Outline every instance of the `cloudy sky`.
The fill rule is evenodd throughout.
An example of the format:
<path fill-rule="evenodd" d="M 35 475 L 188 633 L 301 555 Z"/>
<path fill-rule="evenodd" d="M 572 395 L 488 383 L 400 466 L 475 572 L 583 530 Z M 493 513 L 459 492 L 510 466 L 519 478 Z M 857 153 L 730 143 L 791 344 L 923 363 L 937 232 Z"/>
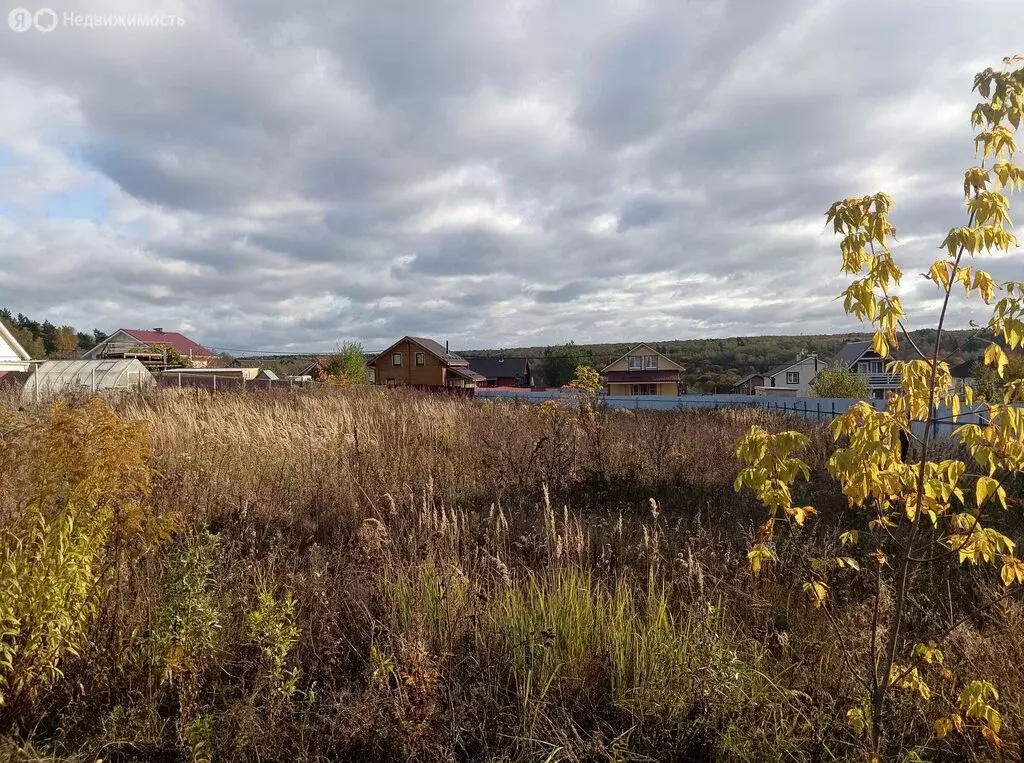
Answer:
<path fill-rule="evenodd" d="M 894 195 L 899 257 L 910 275 L 925 269 L 948 227 L 962 224 L 961 171 L 972 163 L 972 74 L 1021 50 L 1024 2 L 775 0 L 238 0 L 49 3 L 61 21 L 52 32 L 14 31 L 4 21 L 17 6 L 36 11 L 26 0 L 0 0 L 0 306 L 82 328 L 159 327 L 178 329 L 211 346 L 237 350 L 317 350 L 354 338 L 372 350 L 403 334 L 428 334 L 461 349 L 538 344 L 845 331 L 857 326 L 833 299 L 843 288 L 836 240 L 824 226 L 824 212 L 835 199 L 884 190 Z M 65 24 L 65 14 L 165 14 L 182 20 L 173 26 L 88 28 Z M 936 310 L 930 285 L 908 283 L 905 293 L 913 325 L 926 325 Z M 1002 279 L 1021 272 L 1021 254 L 990 264 Z M 960 325 L 978 314 L 957 308 Z"/>

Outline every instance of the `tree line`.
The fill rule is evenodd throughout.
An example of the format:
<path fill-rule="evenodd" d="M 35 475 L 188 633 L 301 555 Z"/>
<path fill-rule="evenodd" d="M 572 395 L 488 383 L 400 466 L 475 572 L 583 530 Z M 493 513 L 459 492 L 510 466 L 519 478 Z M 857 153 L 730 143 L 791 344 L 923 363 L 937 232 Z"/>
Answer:
<path fill-rule="evenodd" d="M 106 339 L 109 335 L 95 328 L 91 333 L 80 331 L 69 325 L 56 325 L 48 320 L 40 322 L 20 313 L 13 315 L 9 308 L 0 308 L 0 319 L 30 356 L 37 359 L 69 357 L 80 350 L 89 349 Z"/>

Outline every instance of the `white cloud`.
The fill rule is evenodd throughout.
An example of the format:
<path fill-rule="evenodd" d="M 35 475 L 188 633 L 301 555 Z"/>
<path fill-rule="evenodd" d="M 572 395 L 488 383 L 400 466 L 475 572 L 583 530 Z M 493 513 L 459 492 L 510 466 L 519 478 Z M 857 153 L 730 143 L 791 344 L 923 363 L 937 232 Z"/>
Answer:
<path fill-rule="evenodd" d="M 560 3 L 455 4 L 425 0 L 401 4 L 220 1 L 202 3 L 97 2 L 96 13 L 177 13 L 187 21 L 182 28 L 59 30 L 48 36 L 0 35 L 0 305 L 22 312 L 107 330 L 126 324 L 187 327 L 208 344 L 246 348 L 330 348 L 343 336 L 374 347 L 402 333 L 437 334 L 459 347 L 837 330 L 857 327 L 831 299 L 842 289 L 837 242 L 824 226 L 824 211 L 835 199 L 883 190 L 897 197 L 894 213 L 912 323 L 924 323 L 936 308 L 912 279 L 927 266 L 945 229 L 963 221 L 959 178 L 973 157 L 968 119 L 972 73 L 1013 51 L 1024 8 L 995 2 L 928 7 L 874 0 L 803 3 L 566 0 Z"/>

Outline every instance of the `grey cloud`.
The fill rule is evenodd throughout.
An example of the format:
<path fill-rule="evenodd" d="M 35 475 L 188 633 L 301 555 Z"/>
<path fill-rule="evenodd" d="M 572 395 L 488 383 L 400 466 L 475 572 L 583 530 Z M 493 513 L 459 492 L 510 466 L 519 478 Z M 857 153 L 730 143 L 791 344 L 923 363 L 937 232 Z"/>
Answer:
<path fill-rule="evenodd" d="M 404 333 L 434 334 L 462 347 L 789 332 L 856 329 L 832 298 L 842 289 L 837 240 L 824 226 L 824 210 L 837 198 L 888 189 L 896 198 L 897 252 L 910 278 L 935 257 L 944 230 L 965 220 L 958 190 L 962 172 L 973 160 L 968 116 L 972 72 L 1015 50 L 1024 8 L 994 1 L 963 5 L 841 0 L 817 4 L 747 0 L 485 4 L 435 0 L 343 3 L 218 0 L 185 6 L 186 26 L 172 30 L 60 30 L 47 37 L 0 33 L 0 93 L 9 94 L 0 125 L 5 184 L 43 196 L 65 176 L 104 190 L 117 213 L 99 223 L 47 219 L 37 198 L 0 221 L 0 303 L 25 313 L 109 329 L 121 324 L 194 326 L 197 339 L 230 347 L 325 349 L 344 337 L 375 346 Z M 914 320 L 927 321 L 935 309 L 922 290 L 913 293 Z M 1011 278 L 1015 261 L 999 260 L 992 269 Z M 971 311 L 955 307 L 952 318 L 966 320 Z"/>

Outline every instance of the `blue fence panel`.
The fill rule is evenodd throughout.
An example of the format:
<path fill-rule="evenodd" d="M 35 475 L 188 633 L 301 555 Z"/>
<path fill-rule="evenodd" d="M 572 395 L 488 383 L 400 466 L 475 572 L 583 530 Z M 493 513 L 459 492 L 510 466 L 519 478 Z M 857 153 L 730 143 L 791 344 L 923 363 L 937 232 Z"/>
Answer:
<path fill-rule="evenodd" d="M 720 394 L 716 395 L 648 396 L 616 396 L 600 395 L 601 401 L 610 408 L 642 410 L 710 410 L 732 408 L 760 408 L 768 411 L 800 416 L 804 418 L 825 423 L 846 412 L 859 400 L 842 398 L 832 399 Z M 957 421 L 953 421 L 951 411 L 943 405 L 937 408 L 933 423 L 935 437 L 950 438 L 957 427 L 966 424 L 987 424 L 985 405 L 976 405 L 963 408 Z M 574 398 L 573 393 L 561 390 L 477 389 L 477 398 L 515 400 L 538 403 L 555 399 L 571 402 Z M 912 422 L 912 432 L 919 437 L 923 436 L 926 424 L 922 421 Z M 870 401 L 877 410 L 887 410 L 887 404 L 883 399 Z"/>

